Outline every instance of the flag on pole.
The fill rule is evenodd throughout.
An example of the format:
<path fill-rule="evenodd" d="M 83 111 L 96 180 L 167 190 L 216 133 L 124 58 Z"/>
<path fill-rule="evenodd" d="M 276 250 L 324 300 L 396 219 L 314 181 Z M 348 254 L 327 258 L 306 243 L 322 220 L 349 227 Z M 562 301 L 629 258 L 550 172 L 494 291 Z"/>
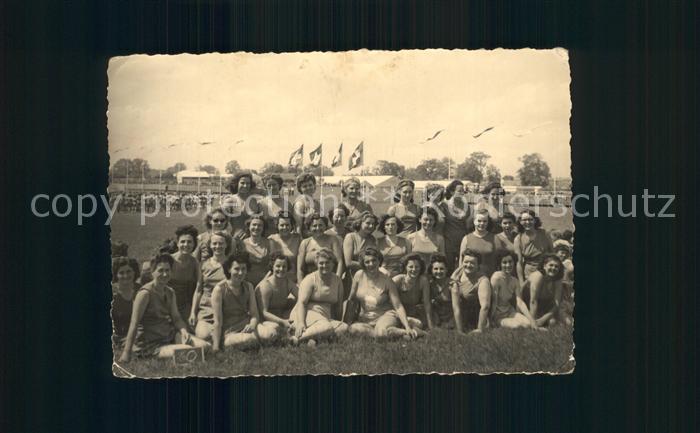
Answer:
<path fill-rule="evenodd" d="M 294 166 L 299 167 L 301 164 L 303 160 L 303 143 L 298 149 L 293 152 L 290 156 L 288 165 L 290 166 Z"/>
<path fill-rule="evenodd" d="M 333 157 L 333 158 L 331 166 L 333 168 L 338 167 L 342 165 L 342 155 L 343 143 L 340 144 L 337 154 Z"/>
<path fill-rule="evenodd" d="M 318 167 L 321 165 L 322 159 L 322 144 L 320 144 L 316 149 L 312 150 L 309 154 L 310 161 L 310 165 L 313 167 Z"/>
<path fill-rule="evenodd" d="M 349 169 L 351 170 L 359 166 L 363 165 L 363 142 L 361 142 L 356 148 L 352 154 L 349 159 Z"/>

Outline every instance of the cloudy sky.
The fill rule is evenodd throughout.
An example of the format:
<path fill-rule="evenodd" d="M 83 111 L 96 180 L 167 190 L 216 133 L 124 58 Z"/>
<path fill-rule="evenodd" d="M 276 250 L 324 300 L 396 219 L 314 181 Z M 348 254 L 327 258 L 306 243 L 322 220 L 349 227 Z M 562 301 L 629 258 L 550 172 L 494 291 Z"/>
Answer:
<path fill-rule="evenodd" d="M 365 141 L 365 164 L 371 166 L 380 158 L 412 167 L 425 158 L 450 156 L 459 163 L 473 151 L 486 151 L 503 175 L 514 174 L 520 166 L 517 158 L 526 153 L 539 152 L 550 165 L 553 176 L 570 177 L 570 112 L 568 55 L 565 50 L 464 50 L 358 51 L 341 53 L 233 54 L 116 57 L 109 62 L 108 114 L 109 150 L 112 164 L 119 158 L 145 158 L 155 168 L 165 168 L 182 161 L 192 168 L 200 164 L 212 164 L 223 171 L 226 162 L 235 158 L 243 167 L 257 169 L 267 162 L 286 163 L 291 152 L 303 143 L 308 163 L 308 151 L 324 142 L 324 164 L 328 165 L 340 142 L 344 142 L 344 163 L 357 143 Z M 495 127 L 477 138 L 472 137 L 488 127 Z M 426 143 L 439 129 L 444 132 Z"/>

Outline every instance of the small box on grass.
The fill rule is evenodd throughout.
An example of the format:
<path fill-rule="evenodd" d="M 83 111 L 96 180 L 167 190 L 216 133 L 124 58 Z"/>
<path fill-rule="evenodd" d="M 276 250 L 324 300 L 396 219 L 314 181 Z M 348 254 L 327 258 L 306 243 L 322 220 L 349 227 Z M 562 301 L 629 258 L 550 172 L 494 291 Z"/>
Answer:
<path fill-rule="evenodd" d="M 173 356 L 173 360 L 175 365 L 185 365 L 192 364 L 205 361 L 204 352 L 204 348 L 196 348 L 192 347 L 190 348 L 186 348 L 178 349 L 174 350 Z"/>

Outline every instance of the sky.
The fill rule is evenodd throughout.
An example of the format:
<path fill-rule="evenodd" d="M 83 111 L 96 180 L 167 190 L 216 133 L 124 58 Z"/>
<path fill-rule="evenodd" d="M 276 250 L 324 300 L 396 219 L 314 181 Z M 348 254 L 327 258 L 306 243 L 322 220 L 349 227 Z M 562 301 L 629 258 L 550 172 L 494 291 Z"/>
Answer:
<path fill-rule="evenodd" d="M 308 152 L 323 143 L 323 163 L 328 166 L 340 143 L 344 143 L 343 168 L 334 170 L 336 175 L 347 172 L 347 162 L 353 149 L 363 140 L 367 168 L 382 159 L 413 167 L 426 158 L 452 157 L 459 164 L 470 152 L 481 151 L 491 155 L 489 162 L 497 166 L 503 175 L 516 174 L 522 154 L 540 152 L 555 177 L 570 177 L 570 75 L 567 52 L 563 49 L 541 50 L 498 50 L 447 50 L 357 51 L 336 53 L 230 54 L 132 56 L 111 58 L 108 68 L 108 111 L 109 151 L 112 164 L 121 158 L 144 158 L 152 168 L 165 168 L 182 161 L 190 168 L 208 163 L 223 171 L 227 161 L 236 159 L 244 168 L 257 169 L 267 162 L 286 164 L 291 153 L 304 143 L 304 164 L 309 163 Z M 425 141 L 441 129 L 441 133 L 433 140 Z M 493 129 L 473 138 L 488 127 Z"/>

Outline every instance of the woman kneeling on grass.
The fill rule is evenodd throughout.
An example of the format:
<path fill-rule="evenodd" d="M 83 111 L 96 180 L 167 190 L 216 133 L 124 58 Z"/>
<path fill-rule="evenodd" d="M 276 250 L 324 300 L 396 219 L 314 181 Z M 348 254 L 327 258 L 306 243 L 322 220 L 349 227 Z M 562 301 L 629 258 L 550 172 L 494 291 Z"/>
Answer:
<path fill-rule="evenodd" d="M 213 325 L 212 330 L 213 352 L 219 351 L 222 343 L 224 347 L 234 347 L 240 349 L 245 349 L 256 346 L 261 342 L 273 339 L 276 333 L 267 328 L 263 328 L 258 325 L 258 312 L 253 285 L 245 280 L 250 264 L 249 257 L 245 252 L 227 258 L 223 264 L 223 268 L 226 279 L 218 283 L 212 292 Z"/>
<path fill-rule="evenodd" d="M 176 349 L 191 347 L 210 347 L 207 342 L 191 335 L 187 330 L 185 322 L 181 318 L 177 308 L 175 293 L 168 285 L 174 261 L 170 254 L 161 254 L 153 259 L 153 280 L 142 287 L 136 295 L 134 300 L 131 321 L 122 353 L 120 357 L 120 362 L 129 362 L 133 348 L 141 356 L 156 356 L 162 358 L 171 357 Z"/>
<path fill-rule="evenodd" d="M 418 330 L 426 327 L 431 330 L 434 328 L 431 304 L 430 299 L 430 286 L 428 278 L 424 275 L 425 271 L 425 265 L 419 254 L 413 253 L 406 256 L 402 259 L 402 273 L 393 277 L 392 280 L 396 286 L 402 304 L 405 310 L 412 327 Z"/>
<path fill-rule="evenodd" d="M 517 257 L 513 252 L 505 251 L 500 251 L 497 256 L 496 263 L 496 267 L 497 271 L 491 276 L 492 296 L 492 301 L 491 324 L 496 327 L 513 328 L 536 328 L 540 329 L 531 315 L 529 310 L 522 298 L 521 288 L 517 279 L 514 274 Z"/>
<path fill-rule="evenodd" d="M 551 252 L 543 256 L 537 269 L 528 276 L 526 281 L 522 288 L 523 298 L 527 303 L 529 300 L 530 312 L 537 326 L 550 326 L 556 324 L 560 317 L 560 307 L 562 296 L 562 280 L 564 272 L 562 263 L 559 257 Z"/>
<path fill-rule="evenodd" d="M 299 294 L 297 303 L 291 316 L 294 317 L 294 333 L 291 343 L 296 344 L 307 341 L 310 346 L 316 345 L 316 339 L 326 338 L 346 332 L 348 328 L 346 324 L 331 318 L 333 310 L 340 311 L 342 303 L 342 279 L 333 272 L 338 265 L 336 256 L 330 249 L 322 248 L 316 252 L 316 261 L 315 266 L 317 270 L 305 276 L 299 286 Z"/>
<path fill-rule="evenodd" d="M 256 289 L 258 302 L 263 322 L 260 326 L 270 333 L 282 337 L 290 334 L 293 320 L 290 316 L 291 311 L 295 304 L 298 293 L 298 287 L 289 274 L 290 260 L 281 252 L 273 252 L 270 258 L 270 267 L 271 275 L 262 280 Z"/>
<path fill-rule="evenodd" d="M 350 333 L 367 335 L 377 338 L 405 336 L 409 338 L 416 338 L 420 334 L 409 321 L 395 285 L 391 279 L 379 270 L 383 258 L 380 252 L 375 247 L 367 247 L 361 254 L 359 258 L 362 269 L 356 272 L 352 284 L 349 299 L 358 299 L 361 309 L 357 321 L 350 326 Z M 403 325 L 404 329 L 398 328 L 399 324 Z"/>
<path fill-rule="evenodd" d="M 464 334 L 465 325 L 470 328 L 476 328 L 471 332 L 482 332 L 486 326 L 491 299 L 491 288 L 489 280 L 479 269 L 481 260 L 480 254 L 470 249 L 462 251 L 462 264 L 453 274 L 451 284 L 452 304 L 455 326 L 459 334 Z"/>

